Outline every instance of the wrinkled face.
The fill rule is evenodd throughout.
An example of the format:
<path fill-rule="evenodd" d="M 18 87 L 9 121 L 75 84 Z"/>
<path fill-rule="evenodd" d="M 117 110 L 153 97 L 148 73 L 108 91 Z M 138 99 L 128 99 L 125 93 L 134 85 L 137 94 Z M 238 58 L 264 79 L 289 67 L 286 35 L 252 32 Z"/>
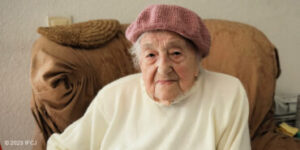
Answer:
<path fill-rule="evenodd" d="M 192 44 L 177 34 L 172 32 L 164 31 L 157 31 L 153 32 L 148 32 L 144 33 L 140 40 L 140 45 L 141 51 L 139 57 L 139 64 L 141 69 L 142 75 L 147 93 L 155 100 L 166 105 L 171 104 L 174 99 L 190 89 L 193 85 L 199 72 L 199 60 L 196 52 Z"/>

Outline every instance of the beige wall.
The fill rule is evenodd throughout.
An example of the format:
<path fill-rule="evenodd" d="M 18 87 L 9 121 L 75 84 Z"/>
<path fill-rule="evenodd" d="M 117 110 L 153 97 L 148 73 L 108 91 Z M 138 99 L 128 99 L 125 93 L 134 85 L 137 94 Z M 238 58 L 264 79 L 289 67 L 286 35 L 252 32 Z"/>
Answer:
<path fill-rule="evenodd" d="M 30 49 L 35 39 L 39 36 L 36 32 L 37 26 L 46 26 L 46 16 L 62 15 L 73 16 L 74 23 L 93 19 L 108 18 L 114 18 L 119 20 L 123 23 L 128 23 L 134 20 L 137 14 L 146 6 L 150 4 L 150 0 L 60 0 L 48 0 L 44 1 L 38 0 L 1 0 L 0 3 L 0 87 L 0 141 L 4 149 L 30 149 L 30 147 L 18 146 L 4 146 L 4 140 L 30 140 L 33 132 L 34 121 L 30 111 L 30 105 L 31 91 L 29 78 L 30 68 Z M 177 4 L 192 9 L 204 18 L 216 18 L 237 21 L 252 25 L 263 31 L 279 50 L 282 69 L 282 74 L 278 81 L 277 88 L 277 93 L 300 93 L 300 43 L 300 9 L 300 0 L 198 0 L 187 0 L 183 1 L 175 0 L 152 0 L 151 3 L 166 3 Z"/>

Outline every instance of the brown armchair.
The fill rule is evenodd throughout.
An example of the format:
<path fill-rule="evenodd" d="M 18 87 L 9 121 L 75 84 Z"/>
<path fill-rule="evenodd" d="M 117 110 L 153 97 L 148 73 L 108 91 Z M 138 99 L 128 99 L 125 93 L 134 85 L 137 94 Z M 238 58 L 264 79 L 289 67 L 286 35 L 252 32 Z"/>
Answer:
<path fill-rule="evenodd" d="M 202 61 L 202 65 L 207 69 L 232 75 L 239 78 L 243 84 L 247 92 L 250 107 L 249 112 L 249 124 L 252 149 L 255 150 L 284 150 L 282 149 L 293 150 L 300 149 L 300 140 L 289 137 L 276 132 L 275 130 L 276 126 L 273 118 L 274 112 L 274 97 L 276 81 L 280 74 L 280 65 L 277 50 L 264 34 L 255 28 L 248 25 L 239 23 L 219 20 L 206 20 L 205 22 L 212 36 L 212 42 L 210 55 Z"/>
<path fill-rule="evenodd" d="M 46 28 L 39 28 L 39 33 L 43 34 L 35 43 L 32 50 L 31 71 L 32 95 L 31 108 L 37 124 L 37 128 L 35 136 L 38 143 L 33 149 L 45 149 L 45 143 L 51 134 L 55 132 L 61 132 L 70 124 L 77 119 L 82 116 L 85 110 L 96 94 L 103 86 L 116 79 L 135 72 L 128 49 L 130 44 L 123 35 L 127 25 L 121 25 L 116 21 L 96 20 L 83 23 L 75 24 L 68 26 L 62 26 Z M 250 106 L 249 126 L 252 143 L 252 148 L 256 150 L 271 150 L 287 149 L 292 150 L 300 148 L 300 140 L 294 139 L 275 132 L 275 125 L 273 122 L 273 99 L 276 80 L 280 74 L 280 70 L 278 57 L 276 49 L 262 33 L 253 27 L 239 23 L 220 20 L 204 20 L 212 36 L 212 43 L 209 56 L 202 61 L 203 67 L 214 71 L 226 73 L 237 77 L 241 80 L 247 92 Z"/>

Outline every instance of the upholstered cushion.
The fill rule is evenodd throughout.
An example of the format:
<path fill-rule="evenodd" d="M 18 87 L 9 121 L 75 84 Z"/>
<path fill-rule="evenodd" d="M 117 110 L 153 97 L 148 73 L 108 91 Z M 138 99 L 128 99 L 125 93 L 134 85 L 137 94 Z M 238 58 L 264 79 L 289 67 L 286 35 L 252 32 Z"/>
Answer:
<path fill-rule="evenodd" d="M 38 28 L 38 32 L 42 35 L 55 42 L 59 44 L 75 47 L 82 48 L 96 48 L 102 45 L 112 39 L 118 32 L 120 28 L 120 25 L 118 21 L 110 19 L 111 20 L 92 20 L 85 22 L 68 25 L 57 26 L 49 27 L 40 27 Z"/>
<path fill-rule="evenodd" d="M 31 108 L 39 128 L 39 132 L 37 132 L 36 136 L 40 142 L 35 148 L 38 149 L 44 149 L 45 143 L 49 136 L 55 132 L 61 132 L 70 124 L 82 116 L 93 98 L 101 88 L 112 81 L 129 74 L 136 72 L 133 66 L 130 55 L 127 50 L 130 46 L 130 44 L 126 39 L 120 28 L 118 31 L 111 39 L 100 45 L 97 48 L 87 49 L 78 48 L 64 45 L 43 36 L 36 40 L 33 46 L 32 52 L 31 69 L 32 99 L 31 104 Z M 41 141 L 40 137 L 44 137 Z"/>
<path fill-rule="evenodd" d="M 292 150 L 300 148 L 300 141 L 280 134 L 275 132 L 275 125 L 273 121 L 273 98 L 275 90 L 276 79 L 280 74 L 280 70 L 279 61 L 276 49 L 263 33 L 255 28 L 245 24 L 221 20 L 205 20 L 205 23 L 209 30 L 212 37 L 212 45 L 208 57 L 203 59 L 202 64 L 207 69 L 232 75 L 239 78 L 243 84 L 247 92 L 250 106 L 249 124 L 253 150 L 278 150 L 285 149 Z"/>

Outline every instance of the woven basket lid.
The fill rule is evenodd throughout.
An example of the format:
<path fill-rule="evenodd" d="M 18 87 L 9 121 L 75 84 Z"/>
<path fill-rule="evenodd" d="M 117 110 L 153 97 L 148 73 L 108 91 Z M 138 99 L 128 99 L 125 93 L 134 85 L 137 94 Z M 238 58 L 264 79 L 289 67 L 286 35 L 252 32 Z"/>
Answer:
<path fill-rule="evenodd" d="M 86 48 L 95 48 L 100 46 L 113 38 L 120 29 L 120 23 L 116 20 L 93 20 L 85 22 L 68 25 L 62 25 L 50 27 L 39 27 L 37 32 L 46 37 L 50 40 L 55 42 L 59 44 L 65 45 L 73 47 Z"/>

